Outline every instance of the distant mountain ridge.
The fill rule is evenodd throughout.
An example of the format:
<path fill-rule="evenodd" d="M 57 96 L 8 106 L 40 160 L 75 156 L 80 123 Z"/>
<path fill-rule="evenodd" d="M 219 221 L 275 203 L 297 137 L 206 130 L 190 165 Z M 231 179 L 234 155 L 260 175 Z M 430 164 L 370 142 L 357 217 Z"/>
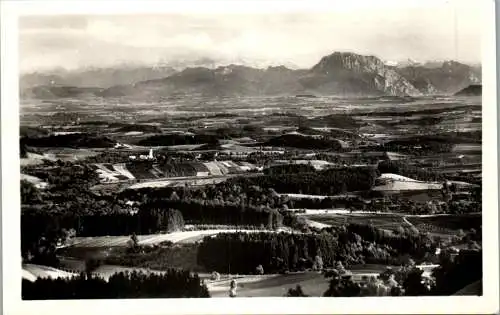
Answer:
<path fill-rule="evenodd" d="M 456 93 L 454 94 L 457 96 L 481 96 L 482 94 L 482 85 L 469 85 L 469 86 L 463 89 Z"/>
<path fill-rule="evenodd" d="M 72 97 L 82 95 L 93 95 L 99 97 L 124 97 L 155 98 L 176 95 L 231 96 L 265 96 L 306 94 L 311 95 L 366 96 L 414 96 L 434 94 L 452 94 L 472 84 L 479 84 L 481 80 L 481 69 L 452 61 L 443 62 L 441 66 L 426 67 L 422 65 L 413 65 L 402 67 L 388 65 L 376 56 L 366 56 L 348 52 L 336 52 L 324 57 L 310 69 L 290 69 L 284 66 L 269 67 L 265 69 L 260 69 L 242 65 L 219 66 L 215 68 L 199 67 L 186 68 L 180 71 L 167 67 L 150 68 L 146 67 L 139 67 L 124 69 L 90 69 L 79 74 L 73 73 L 69 75 L 49 74 L 27 75 L 21 77 L 21 96 L 31 98 Z M 80 94 L 78 88 L 83 88 Z"/>
<path fill-rule="evenodd" d="M 86 87 L 94 87 L 107 88 L 118 85 L 132 84 L 141 81 L 165 77 L 170 75 L 176 72 L 175 68 L 163 66 L 123 66 L 114 68 L 89 68 L 78 70 L 56 70 L 48 74 L 36 72 L 21 75 L 20 82 L 21 89 L 31 88 L 37 86 L 63 86 Z"/>
<path fill-rule="evenodd" d="M 396 71 L 411 82 L 411 84 L 425 94 L 435 94 L 439 93 L 452 94 L 472 84 L 480 84 L 482 80 L 481 69 L 453 61 L 447 61 L 442 63 L 440 67 L 426 67 L 422 65 L 413 66 L 409 66 L 402 68 L 397 68 Z"/>

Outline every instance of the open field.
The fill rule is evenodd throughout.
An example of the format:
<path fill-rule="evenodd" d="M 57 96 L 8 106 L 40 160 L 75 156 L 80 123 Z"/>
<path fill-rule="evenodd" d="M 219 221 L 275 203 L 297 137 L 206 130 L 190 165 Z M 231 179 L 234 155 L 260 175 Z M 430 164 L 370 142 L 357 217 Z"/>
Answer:
<path fill-rule="evenodd" d="M 253 281 L 247 282 L 243 279 L 237 279 L 238 285 L 238 289 L 237 291 L 238 297 L 260 297 L 264 296 L 269 297 L 282 297 L 286 295 L 288 289 L 293 288 L 300 284 L 302 287 L 305 293 L 311 296 L 322 296 L 328 287 L 328 280 L 320 273 L 311 272 L 309 273 L 293 273 L 285 275 L 278 275 L 261 277 L 264 279 L 255 279 L 255 276 L 251 276 Z M 227 297 L 229 287 L 228 283 L 222 282 L 223 283 L 209 285 L 209 289 L 211 293 L 212 297 Z"/>
<path fill-rule="evenodd" d="M 218 230 L 203 230 L 180 232 L 175 232 L 162 234 L 144 235 L 138 235 L 139 245 L 148 245 L 159 244 L 163 242 L 167 242 L 177 243 L 181 242 L 186 243 L 193 243 L 202 240 L 204 237 L 214 235 L 221 233 L 233 233 L 237 232 L 244 233 L 254 233 L 267 232 L 260 230 L 249 230 L 223 229 Z M 102 237 L 76 237 L 70 240 L 65 246 L 90 248 L 95 247 L 104 247 L 127 246 L 131 236 L 104 236 Z M 276 233 L 276 231 L 266 231 L 270 233 Z"/>
<path fill-rule="evenodd" d="M 467 231 L 471 229 L 475 229 L 478 230 L 482 225 L 482 218 L 480 214 L 471 214 L 467 215 L 441 216 L 408 216 L 407 220 L 413 224 L 418 229 L 422 231 L 427 232 L 445 235 L 456 235 L 459 230 Z"/>
<path fill-rule="evenodd" d="M 306 215 L 307 219 L 332 226 L 340 226 L 346 224 L 354 223 L 359 224 L 373 224 L 374 227 L 390 230 L 394 230 L 401 226 L 408 227 L 408 225 L 403 219 L 402 215 L 382 214 L 363 215 L 335 214 L 315 214 L 311 215 Z"/>

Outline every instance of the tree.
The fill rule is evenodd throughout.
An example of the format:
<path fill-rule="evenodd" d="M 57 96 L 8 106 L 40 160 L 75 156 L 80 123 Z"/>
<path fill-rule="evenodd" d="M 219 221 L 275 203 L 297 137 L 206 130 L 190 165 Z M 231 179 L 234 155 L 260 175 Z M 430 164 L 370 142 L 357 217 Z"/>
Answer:
<path fill-rule="evenodd" d="M 258 265 L 256 268 L 256 274 L 261 275 L 265 274 L 264 273 L 264 270 L 262 265 Z"/>
<path fill-rule="evenodd" d="M 170 200 L 176 201 L 180 200 L 180 199 L 176 192 L 174 190 L 170 196 Z"/>
<path fill-rule="evenodd" d="M 47 233 L 46 235 L 42 236 L 33 244 L 31 246 L 25 254 L 25 258 L 31 262 L 37 264 L 50 266 L 57 267 L 59 263 L 59 260 L 56 255 L 56 249 L 57 241 L 58 237 L 52 233 Z"/>
<path fill-rule="evenodd" d="M 429 290 L 426 286 L 422 277 L 423 271 L 417 268 L 411 268 L 406 275 L 406 277 L 403 281 L 402 285 L 404 290 L 405 296 L 420 296 L 429 294 Z"/>
<path fill-rule="evenodd" d="M 324 270 L 323 269 L 323 260 L 321 256 L 320 255 L 316 255 L 314 261 L 313 266 L 313 270 L 318 271 Z"/>
<path fill-rule="evenodd" d="M 179 210 L 173 209 L 168 209 L 167 214 L 167 221 L 166 228 L 167 232 L 172 232 L 179 231 L 183 229 L 185 224 L 184 221 L 182 214 Z"/>
<path fill-rule="evenodd" d="M 443 259 L 440 263 L 440 267 L 434 269 L 432 274 L 435 279 L 435 285 L 432 291 L 433 294 L 438 295 L 450 295 L 455 293 L 466 286 L 482 279 L 482 250 L 463 250 L 458 256 L 453 259 Z"/>
<path fill-rule="evenodd" d="M 342 275 L 346 273 L 347 272 L 343 265 L 341 261 L 337 261 L 335 269 L 337 270 L 340 275 Z"/>
<path fill-rule="evenodd" d="M 137 252 L 139 251 L 141 247 L 140 247 L 138 238 L 135 233 L 133 233 L 130 238 L 129 243 L 128 241 L 129 246 L 128 250 L 131 252 Z"/>
<path fill-rule="evenodd" d="M 214 271 L 215 272 L 212 272 L 211 276 L 211 280 L 216 281 L 220 280 L 220 275 L 219 273 Z"/>
<path fill-rule="evenodd" d="M 289 297 L 309 297 L 303 291 L 301 285 L 298 285 L 294 288 L 290 288 L 287 293 L 286 296 Z"/>
<path fill-rule="evenodd" d="M 273 228 L 274 218 L 274 214 L 273 212 L 269 212 L 268 216 L 268 220 L 267 227 L 268 229 L 272 229 Z"/>
<path fill-rule="evenodd" d="M 92 277 L 92 273 L 101 265 L 101 261 L 93 258 L 92 258 L 85 260 L 85 272 L 87 279 L 91 278 Z"/>
<path fill-rule="evenodd" d="M 21 180 L 20 187 L 21 185 L 21 204 L 30 204 L 39 202 L 42 200 L 40 192 L 34 185 L 26 180 Z"/>
<path fill-rule="evenodd" d="M 322 296 L 329 297 L 350 297 L 359 296 L 361 293 L 361 286 L 353 281 L 351 276 L 341 276 L 338 271 L 334 269 L 332 271 L 325 274 L 326 277 L 331 279 L 329 283 L 329 287 Z"/>

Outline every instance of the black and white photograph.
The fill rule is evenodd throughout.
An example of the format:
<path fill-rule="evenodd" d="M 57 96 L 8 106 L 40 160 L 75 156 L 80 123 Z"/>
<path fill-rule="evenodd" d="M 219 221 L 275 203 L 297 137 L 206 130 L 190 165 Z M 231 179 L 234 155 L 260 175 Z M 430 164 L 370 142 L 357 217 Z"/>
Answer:
<path fill-rule="evenodd" d="M 489 19 L 487 1 L 392 2 L 380 5 L 326 6 L 320 10 L 223 10 L 224 3 L 209 10 L 183 10 L 117 13 L 112 11 L 29 14 L 17 15 L 15 78 L 10 92 L 19 102 L 7 104 L 19 120 L 7 121 L 17 164 L 1 166 L 17 177 L 2 176 L 2 184 L 11 186 L 10 195 L 3 194 L 3 224 L 19 228 L 18 235 L 4 236 L 3 244 L 14 238 L 13 256 L 21 301 L 78 300 L 84 305 L 96 300 L 133 299 L 167 301 L 189 298 L 192 305 L 209 298 L 231 303 L 248 298 L 283 298 L 283 305 L 299 297 L 320 298 L 324 306 L 339 299 L 350 305 L 376 300 L 383 310 L 382 296 L 390 301 L 415 297 L 478 298 L 485 297 L 486 281 L 498 281 L 498 273 L 486 273 L 485 259 L 497 265 L 498 257 L 497 199 L 496 183 L 496 78 L 485 73 L 495 70 L 495 60 L 484 61 L 485 20 Z M 17 208 L 5 208 L 6 199 L 19 194 Z M 9 224 L 4 212 L 17 218 Z M 291 1 L 276 1 L 281 8 Z M 254 6 L 265 6 L 265 2 L 253 1 Z M 484 102 L 483 89 L 491 96 Z M 393 309 L 410 313 L 414 309 Z M 486 151 L 490 159 L 486 168 Z"/>

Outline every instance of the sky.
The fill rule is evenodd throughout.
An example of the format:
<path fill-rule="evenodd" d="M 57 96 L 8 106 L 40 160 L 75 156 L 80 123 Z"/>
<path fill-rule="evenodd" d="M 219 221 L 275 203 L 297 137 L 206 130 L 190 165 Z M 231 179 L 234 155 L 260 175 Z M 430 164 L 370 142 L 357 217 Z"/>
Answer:
<path fill-rule="evenodd" d="M 377 56 L 386 61 L 400 61 L 410 59 L 419 61 L 434 60 L 455 60 L 474 63 L 481 63 L 481 12 L 475 1 L 469 1 L 469 5 L 443 5 L 432 7 L 403 7 L 316 12 L 285 12 L 270 14 L 256 13 L 208 14 L 116 15 L 82 15 L 24 16 L 19 19 L 19 59 L 21 72 L 42 71 L 58 67 L 70 70 L 85 67 L 109 67 L 121 64 L 155 65 L 180 60 L 193 60 L 210 57 L 223 63 L 244 63 L 261 67 L 283 64 L 290 67 L 301 68 L 311 67 L 323 57 L 336 51 L 345 51 Z"/>

